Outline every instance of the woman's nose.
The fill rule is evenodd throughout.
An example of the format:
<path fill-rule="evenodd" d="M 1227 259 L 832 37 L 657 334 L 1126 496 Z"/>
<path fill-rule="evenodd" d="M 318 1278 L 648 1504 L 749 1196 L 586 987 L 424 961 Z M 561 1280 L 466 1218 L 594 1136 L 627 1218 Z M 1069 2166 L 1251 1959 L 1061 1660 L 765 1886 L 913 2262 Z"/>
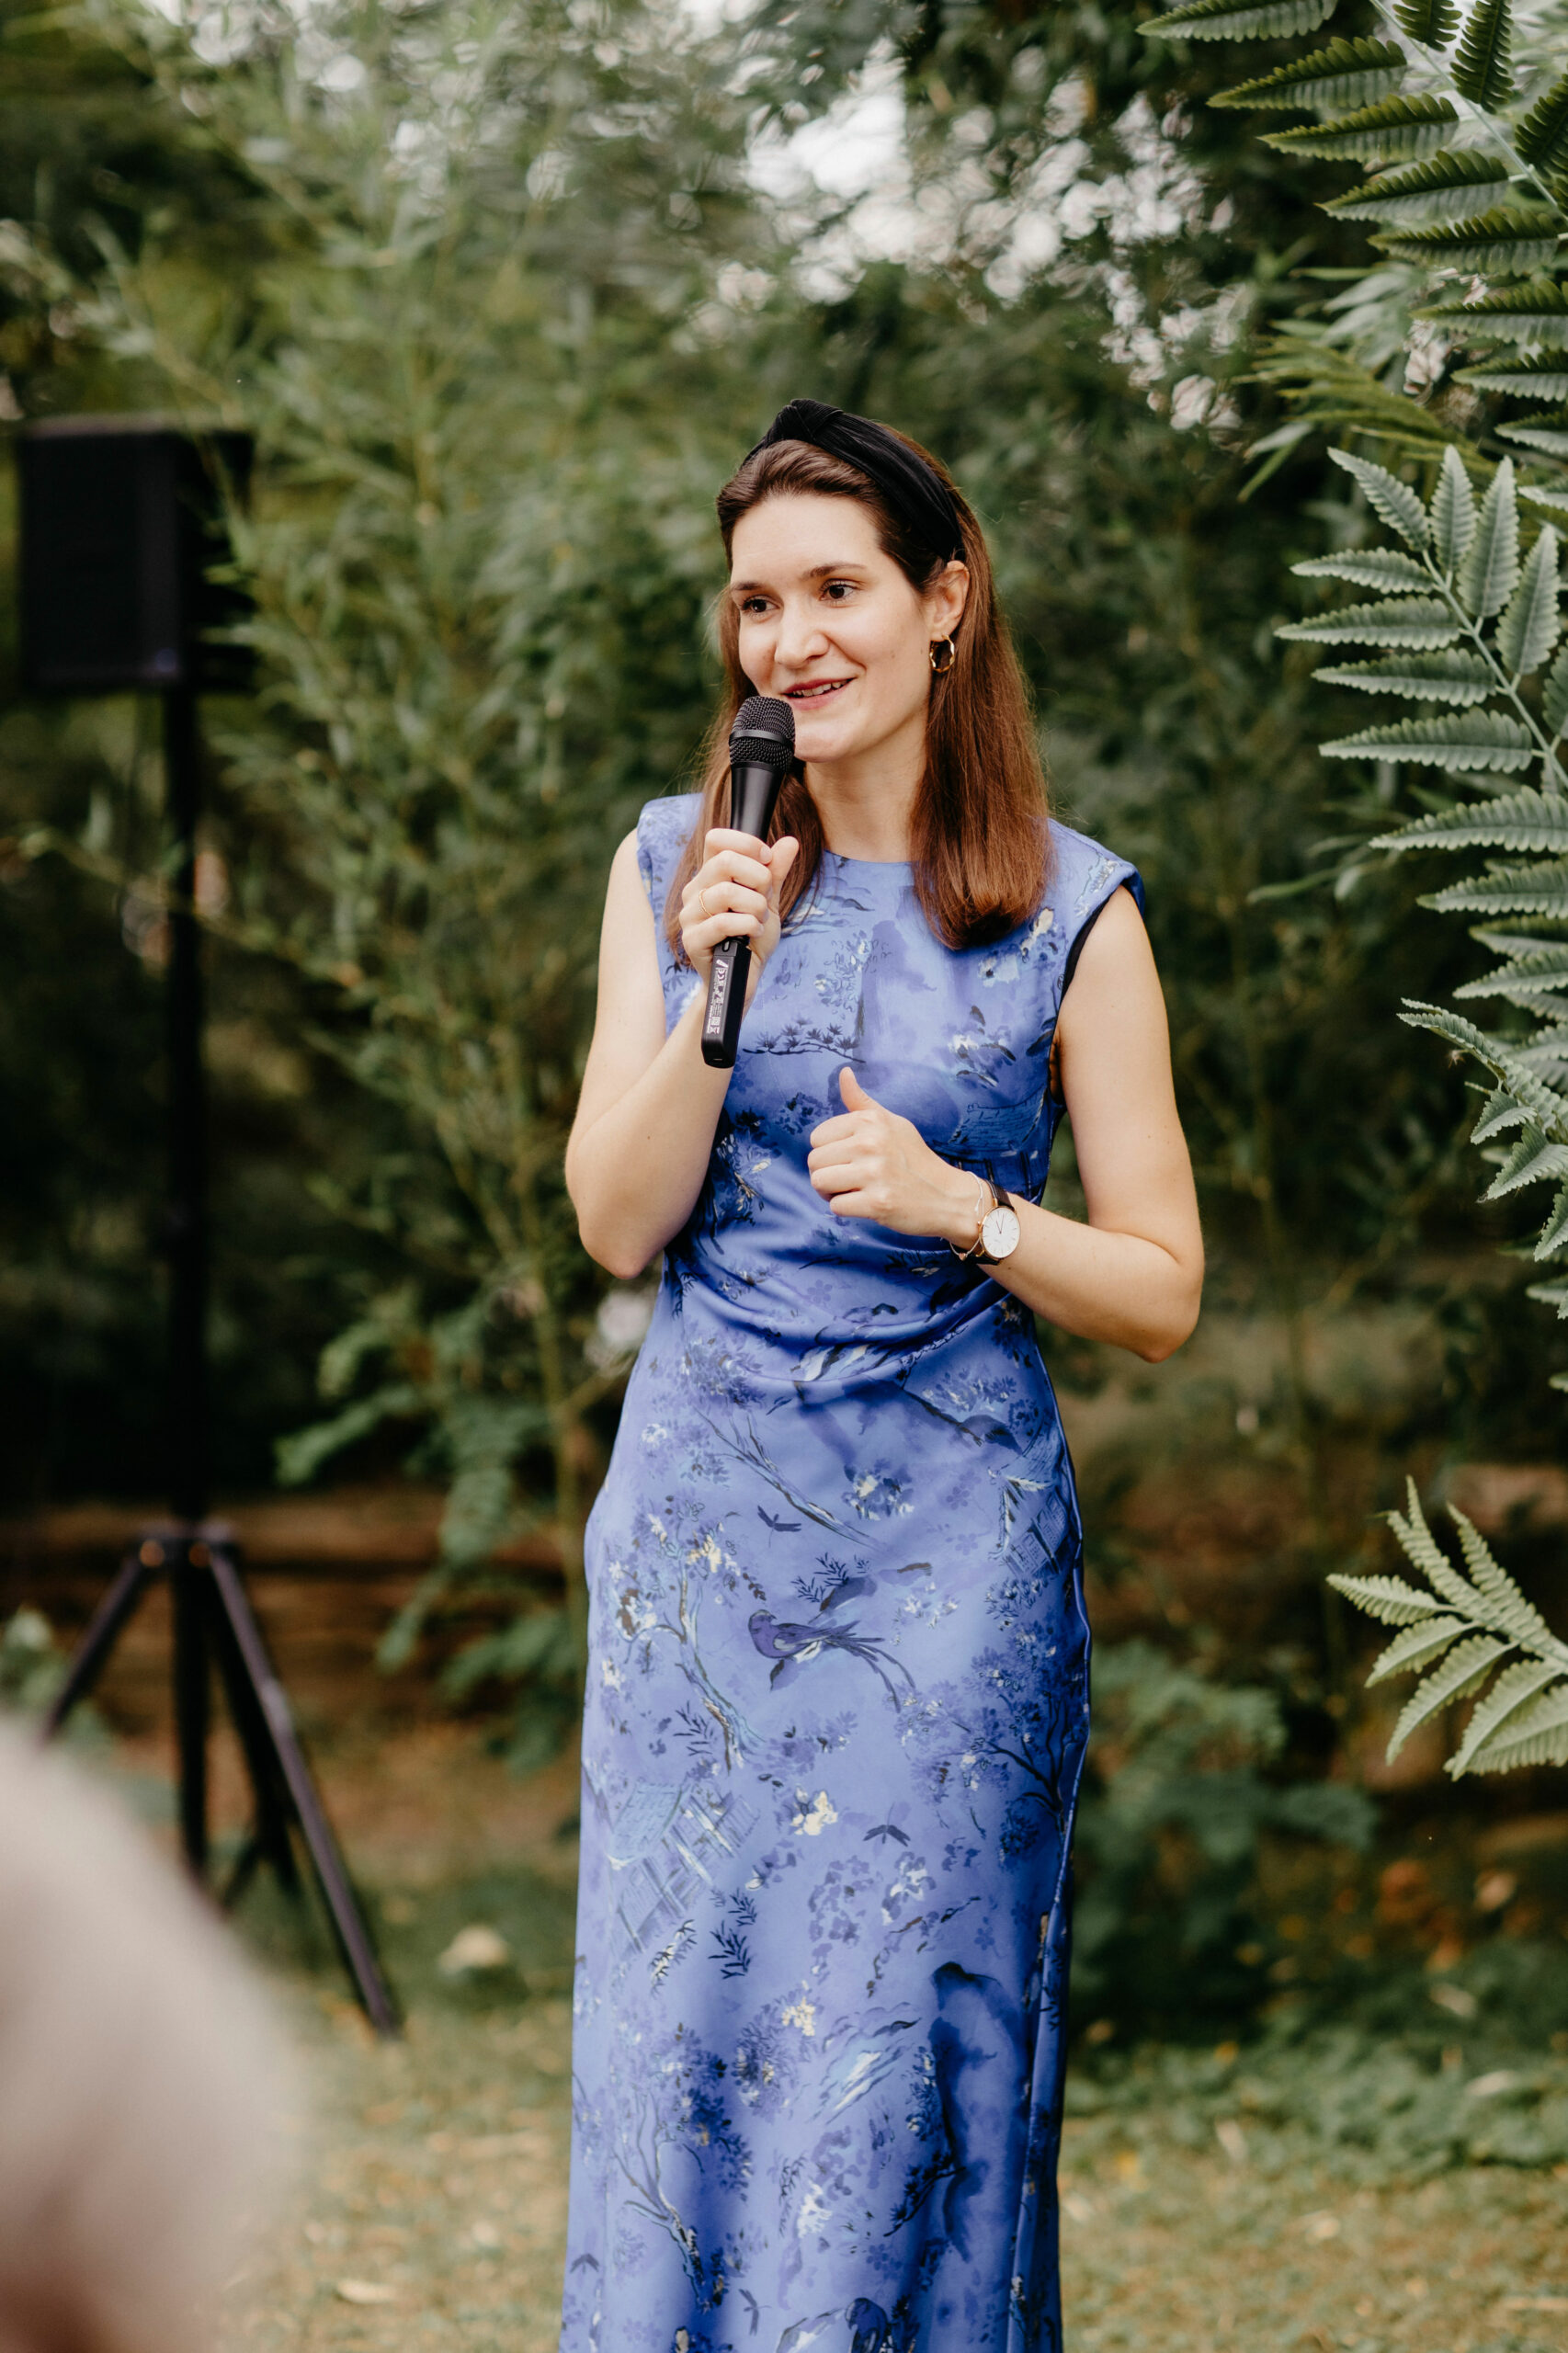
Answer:
<path fill-rule="evenodd" d="M 821 657 L 827 651 L 828 640 L 819 617 L 809 605 L 786 604 L 782 612 L 774 658 L 786 666 L 795 667 Z"/>

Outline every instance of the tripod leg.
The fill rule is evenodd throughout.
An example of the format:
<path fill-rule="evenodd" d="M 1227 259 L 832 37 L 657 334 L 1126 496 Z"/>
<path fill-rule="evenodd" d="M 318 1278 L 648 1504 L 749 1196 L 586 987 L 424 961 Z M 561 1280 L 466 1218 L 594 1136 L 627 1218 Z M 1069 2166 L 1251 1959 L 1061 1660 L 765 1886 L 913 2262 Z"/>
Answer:
<path fill-rule="evenodd" d="M 209 1638 L 210 1587 L 207 1567 L 191 1560 L 192 1545 L 183 1541 L 171 1547 L 171 1583 L 174 1617 L 174 1684 L 179 1772 L 179 1806 L 182 1844 L 188 1867 L 199 1882 L 206 1880 L 208 1862 L 208 1747 L 210 1703 Z"/>
<path fill-rule="evenodd" d="M 390 2037 L 399 2032 L 397 2016 L 298 1738 L 288 1698 L 273 1669 L 233 1554 L 221 1545 L 213 1545 L 211 1573 L 219 1603 L 233 1632 L 245 1677 L 256 1694 L 274 1755 L 308 1849 L 344 1959 L 369 2018 L 379 2033 Z"/>
<path fill-rule="evenodd" d="M 267 1860 L 287 1893 L 298 1894 L 299 1878 L 289 1831 L 288 1800 L 259 1698 L 248 1678 L 232 1622 L 221 1603 L 214 1613 L 215 1654 L 229 1708 L 245 1758 L 255 1802 L 254 1832 L 223 1894 L 225 1905 L 236 1901 L 259 1859 Z"/>
<path fill-rule="evenodd" d="M 46 1742 L 59 1732 L 74 1708 L 95 1685 L 119 1632 L 134 1609 L 147 1580 L 163 1561 L 162 1548 L 149 1543 L 126 1557 L 94 1615 L 68 1668 L 64 1681 L 43 1719 L 40 1734 Z"/>

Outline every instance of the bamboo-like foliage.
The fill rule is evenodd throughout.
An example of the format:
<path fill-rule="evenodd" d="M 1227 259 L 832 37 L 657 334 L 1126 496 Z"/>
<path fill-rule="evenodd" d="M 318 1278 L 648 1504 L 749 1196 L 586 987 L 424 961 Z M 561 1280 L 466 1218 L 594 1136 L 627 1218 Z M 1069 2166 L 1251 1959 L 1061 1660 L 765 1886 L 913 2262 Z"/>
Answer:
<path fill-rule="evenodd" d="M 1483 1538 L 1463 1513 L 1453 1510 L 1467 1576 L 1456 1568 L 1435 1540 L 1410 1481 L 1405 1512 L 1387 1516 L 1410 1564 L 1427 1581 L 1422 1587 L 1391 1576 L 1335 1575 L 1328 1582 L 1371 1616 L 1400 1630 L 1371 1667 L 1368 1684 L 1412 1671 L 1421 1677 L 1398 1719 L 1386 1753 L 1392 1762 L 1417 1727 L 1440 1711 L 1469 1697 L 1476 1699 L 1464 1733 L 1446 1768 L 1453 1778 L 1533 1765 L 1568 1763 L 1568 1645 L 1557 1638 L 1493 1555 Z"/>

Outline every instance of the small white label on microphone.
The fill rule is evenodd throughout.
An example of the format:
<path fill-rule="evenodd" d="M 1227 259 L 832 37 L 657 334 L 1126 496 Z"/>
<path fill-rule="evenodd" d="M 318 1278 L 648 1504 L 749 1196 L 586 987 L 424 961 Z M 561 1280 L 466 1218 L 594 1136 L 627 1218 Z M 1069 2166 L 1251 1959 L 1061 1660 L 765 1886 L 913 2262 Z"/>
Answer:
<path fill-rule="evenodd" d="M 722 961 L 716 959 L 711 968 L 712 981 L 704 1035 L 710 1039 L 719 1039 L 722 1034 L 726 1006 L 733 968 L 727 960 Z"/>

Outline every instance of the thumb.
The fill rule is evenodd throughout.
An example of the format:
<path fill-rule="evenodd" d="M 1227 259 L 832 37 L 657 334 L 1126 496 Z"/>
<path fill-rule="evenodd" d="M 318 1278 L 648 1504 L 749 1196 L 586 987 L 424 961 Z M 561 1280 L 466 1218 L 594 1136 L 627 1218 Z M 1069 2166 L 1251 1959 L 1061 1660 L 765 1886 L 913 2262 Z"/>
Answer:
<path fill-rule="evenodd" d="M 847 1110 L 857 1110 L 866 1108 L 876 1108 L 875 1101 L 862 1086 L 851 1067 L 844 1064 L 839 1074 L 841 1097 Z"/>
<path fill-rule="evenodd" d="M 770 906 L 777 911 L 778 905 L 783 883 L 790 871 L 799 851 L 799 842 L 794 836 L 784 836 L 773 846 L 773 855 L 770 866 L 767 895 Z"/>

